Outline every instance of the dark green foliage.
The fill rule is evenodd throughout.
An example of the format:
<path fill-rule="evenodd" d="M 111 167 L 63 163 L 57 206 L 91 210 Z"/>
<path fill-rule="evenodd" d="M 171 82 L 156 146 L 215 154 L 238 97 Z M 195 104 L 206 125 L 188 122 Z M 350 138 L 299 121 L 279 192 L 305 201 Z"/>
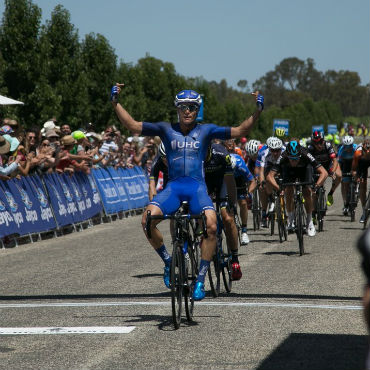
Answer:
<path fill-rule="evenodd" d="M 234 126 L 239 124 L 255 111 L 255 103 L 246 79 L 241 79 L 238 83 L 239 90 L 229 87 L 225 79 L 219 82 L 207 81 L 200 77 L 187 78 L 178 74 L 174 65 L 148 55 L 139 60 L 136 65 L 127 64 L 122 60 L 118 61 L 114 50 L 104 36 L 90 33 L 80 42 L 77 29 L 71 24 L 69 11 L 57 5 L 45 25 L 41 25 L 41 9 L 30 0 L 5 0 L 5 9 L 0 27 L 0 94 L 25 102 L 24 106 L 0 107 L 0 116 L 9 115 L 20 120 L 25 126 L 41 125 L 54 115 L 60 123 L 68 123 L 75 129 L 93 121 L 100 130 L 108 124 L 118 123 L 109 101 L 110 89 L 115 82 L 126 83 L 119 101 L 137 121 L 176 121 L 177 117 L 173 104 L 175 94 L 182 89 L 194 89 L 204 95 L 204 114 L 205 122 Z M 348 71 L 328 71 L 324 73 L 315 69 L 314 61 L 310 58 L 305 61 L 292 57 L 285 59 L 253 84 L 253 89 L 258 90 L 265 95 L 265 111 L 251 133 L 251 137 L 263 139 L 272 134 L 273 118 L 291 119 L 291 131 L 294 136 L 309 135 L 313 124 L 343 123 L 345 117 L 350 116 L 350 121 L 369 122 L 370 99 L 369 86 L 362 86 L 357 73 Z"/>

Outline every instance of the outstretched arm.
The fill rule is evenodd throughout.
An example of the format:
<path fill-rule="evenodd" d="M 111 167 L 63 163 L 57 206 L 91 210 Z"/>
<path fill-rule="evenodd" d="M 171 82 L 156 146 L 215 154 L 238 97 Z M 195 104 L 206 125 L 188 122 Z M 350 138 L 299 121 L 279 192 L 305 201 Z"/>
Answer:
<path fill-rule="evenodd" d="M 262 94 L 261 96 L 257 90 L 254 94 L 253 92 L 252 95 L 254 95 L 256 99 L 257 109 L 251 116 L 244 121 L 237 127 L 231 127 L 231 138 L 234 138 L 246 136 L 250 131 L 255 123 L 258 119 L 264 107 L 264 98 Z"/>
<path fill-rule="evenodd" d="M 141 134 L 142 130 L 142 122 L 139 122 L 133 119 L 130 114 L 126 111 L 118 101 L 118 96 L 121 91 L 121 89 L 125 84 L 116 83 L 116 85 L 112 87 L 111 92 L 111 101 L 114 109 L 120 122 L 123 126 L 134 134 Z"/>

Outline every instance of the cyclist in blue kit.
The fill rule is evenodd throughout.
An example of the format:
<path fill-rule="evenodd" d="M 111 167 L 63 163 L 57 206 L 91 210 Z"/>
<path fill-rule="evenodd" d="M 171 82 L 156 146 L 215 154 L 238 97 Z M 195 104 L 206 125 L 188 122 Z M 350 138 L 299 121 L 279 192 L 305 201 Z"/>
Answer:
<path fill-rule="evenodd" d="M 146 211 L 151 211 L 152 215 L 174 214 L 183 200 L 189 202 L 190 214 L 199 214 L 204 210 L 206 217 L 208 237 L 203 239 L 199 272 L 192 295 L 194 300 L 201 300 L 205 297 L 204 280 L 216 247 L 216 240 L 217 220 L 212 201 L 208 195 L 204 177 L 203 163 L 206 157 L 208 147 L 212 140 L 216 138 L 223 140 L 233 137 L 241 137 L 247 135 L 263 110 L 264 97 L 257 92 L 252 94 L 256 97 L 257 109 L 254 114 L 241 123 L 238 127 L 220 127 L 214 124 L 197 124 L 196 119 L 202 100 L 201 95 L 192 90 L 184 90 L 178 93 L 175 98 L 175 104 L 180 122 L 173 124 L 166 122 L 151 123 L 147 122 L 139 122 L 133 119 L 118 101 L 118 95 L 125 84 L 116 84 L 111 91 L 111 99 L 113 107 L 121 124 L 134 134 L 140 134 L 146 136 L 159 136 L 164 144 L 168 163 L 169 179 L 167 186 L 163 191 L 156 195 L 147 207 Z M 163 237 L 157 227 L 159 220 L 151 223 L 151 239 L 147 239 L 162 259 L 165 265 L 164 272 L 164 284 L 169 288 L 169 281 L 171 258 L 163 242 Z M 142 225 L 147 236 L 145 228 L 147 212 L 143 212 Z"/>

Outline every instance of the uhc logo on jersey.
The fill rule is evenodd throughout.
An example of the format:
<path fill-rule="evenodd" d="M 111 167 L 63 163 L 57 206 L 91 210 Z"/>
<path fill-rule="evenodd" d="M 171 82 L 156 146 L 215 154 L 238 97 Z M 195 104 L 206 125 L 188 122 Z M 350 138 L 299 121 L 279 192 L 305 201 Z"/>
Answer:
<path fill-rule="evenodd" d="M 184 149 L 191 149 L 195 150 L 199 149 L 200 145 L 200 142 L 198 141 L 192 141 L 184 142 L 186 141 L 181 142 L 176 140 L 172 140 L 171 143 L 171 147 L 173 150 Z"/>

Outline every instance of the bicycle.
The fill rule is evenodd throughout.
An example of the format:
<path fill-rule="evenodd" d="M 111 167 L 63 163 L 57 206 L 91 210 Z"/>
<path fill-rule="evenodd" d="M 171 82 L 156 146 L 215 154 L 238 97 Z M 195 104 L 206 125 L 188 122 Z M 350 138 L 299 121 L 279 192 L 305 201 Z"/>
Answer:
<path fill-rule="evenodd" d="M 350 215 L 351 222 L 355 222 L 355 211 L 358 203 L 359 195 L 359 185 L 360 185 L 352 175 L 351 173 L 343 173 L 343 178 L 346 177 L 351 177 L 351 181 L 350 181 L 346 198 L 346 203 L 348 206 L 348 211 Z"/>
<path fill-rule="evenodd" d="M 303 186 L 308 185 L 312 185 L 312 182 L 301 182 L 295 181 L 297 182 L 285 183 L 282 184 L 283 187 L 292 186 L 294 187 L 294 209 L 295 227 L 295 231 L 299 245 L 299 250 L 300 256 L 304 255 L 304 243 L 303 236 L 305 232 L 306 226 L 306 215 L 304 205 L 303 190 Z"/>
<path fill-rule="evenodd" d="M 199 270 L 199 251 L 198 242 L 195 233 L 196 224 L 191 220 L 202 220 L 203 236 L 207 238 L 206 217 L 203 211 L 201 215 L 193 215 L 189 214 L 188 203 L 184 201 L 174 215 L 151 215 L 151 211 L 147 211 L 146 230 L 149 240 L 151 237 L 151 220 L 173 219 L 175 222 L 175 237 L 173 243 L 172 259 L 170 270 L 170 284 L 171 294 L 172 316 L 175 329 L 180 327 L 182 311 L 182 302 L 184 297 L 186 317 L 188 321 L 192 321 L 194 309 L 194 301 L 192 297 L 194 287 Z"/>
<path fill-rule="evenodd" d="M 261 211 L 262 211 L 259 194 L 258 185 L 254 190 L 252 194 L 252 205 L 251 209 L 253 217 L 253 221 L 254 231 L 258 230 L 260 229 L 261 219 Z"/>
<path fill-rule="evenodd" d="M 241 233 L 242 235 L 242 228 L 240 218 L 237 211 L 237 207 L 235 206 L 233 214 L 234 220 L 237 230 L 238 234 L 238 238 L 239 246 L 243 245 L 242 244 Z"/>
<path fill-rule="evenodd" d="M 208 270 L 208 275 L 211 291 L 214 298 L 218 297 L 220 293 L 221 287 L 221 275 L 222 275 L 224 286 L 227 293 L 230 293 L 232 288 L 232 273 L 231 252 L 228 247 L 226 242 L 224 242 L 224 237 L 225 237 L 222 219 L 221 217 L 219 204 L 216 202 L 217 228 L 217 233 L 216 250 L 212 260 L 212 264 L 215 276 L 215 280 L 214 282 L 212 271 L 212 266 Z"/>

